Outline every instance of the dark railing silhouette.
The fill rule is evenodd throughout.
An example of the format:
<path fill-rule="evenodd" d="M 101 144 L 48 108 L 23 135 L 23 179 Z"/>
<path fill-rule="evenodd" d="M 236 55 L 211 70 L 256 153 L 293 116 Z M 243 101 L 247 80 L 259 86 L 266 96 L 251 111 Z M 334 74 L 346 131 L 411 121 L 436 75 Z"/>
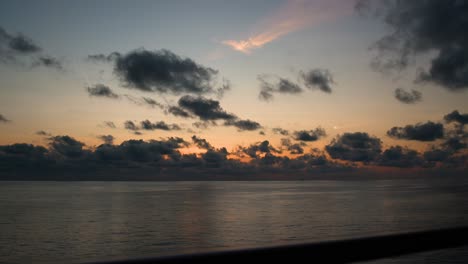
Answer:
<path fill-rule="evenodd" d="M 214 263 L 218 264 L 229 263 L 241 264 L 253 262 L 256 263 L 272 263 L 277 261 L 280 263 L 348 263 L 362 261 L 366 261 L 399 256 L 414 253 L 458 247 L 468 245 L 468 226 L 448 229 L 436 230 L 390 235 L 343 240 L 337 241 L 330 241 L 306 244 L 239 250 L 188 255 L 184 255 L 164 257 L 106 262 L 98 262 L 103 264 L 106 263 L 121 264 L 128 263 L 186 264 L 193 263 L 209 264 Z"/>

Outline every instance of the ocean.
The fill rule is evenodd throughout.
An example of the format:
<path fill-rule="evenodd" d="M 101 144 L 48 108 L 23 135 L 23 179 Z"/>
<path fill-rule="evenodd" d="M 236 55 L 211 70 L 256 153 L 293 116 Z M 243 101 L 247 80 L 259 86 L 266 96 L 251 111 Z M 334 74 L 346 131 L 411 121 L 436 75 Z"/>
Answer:
<path fill-rule="evenodd" d="M 229 181 L 169 182 L 16 182 L 8 181 L 0 182 L 0 263 L 75 263 L 172 255 L 188 253 L 313 242 L 433 229 L 466 225 L 468 221 L 468 180 L 436 178 L 420 178 L 418 179 L 325 181 L 255 181 L 233 182 Z M 391 259 L 386 259 L 367 263 L 468 263 L 468 247 L 424 253 Z"/>

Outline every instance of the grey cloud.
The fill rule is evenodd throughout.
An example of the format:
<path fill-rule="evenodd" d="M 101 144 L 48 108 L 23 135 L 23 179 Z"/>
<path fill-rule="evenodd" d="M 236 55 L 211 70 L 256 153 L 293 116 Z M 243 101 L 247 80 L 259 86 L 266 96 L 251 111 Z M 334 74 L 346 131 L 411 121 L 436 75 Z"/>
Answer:
<path fill-rule="evenodd" d="M 89 61 L 96 62 L 108 62 L 106 63 L 112 62 L 116 60 L 121 57 L 121 54 L 117 52 L 113 52 L 107 55 L 103 54 L 100 54 L 88 55 L 86 59 Z"/>
<path fill-rule="evenodd" d="M 113 129 L 117 127 L 116 126 L 113 122 L 109 121 L 105 121 L 103 122 L 106 127 L 113 128 Z"/>
<path fill-rule="evenodd" d="M 57 70 L 63 70 L 63 66 L 61 61 L 56 58 L 49 56 L 42 56 L 38 58 L 32 63 L 33 68 L 34 67 L 37 67 L 42 66 L 50 68 L 54 68 Z"/>
<path fill-rule="evenodd" d="M 405 147 L 397 146 L 392 146 L 384 151 L 379 158 L 377 163 L 381 166 L 400 167 L 404 168 L 411 167 L 421 166 L 424 162 L 422 158 L 417 151 Z"/>
<path fill-rule="evenodd" d="M 83 148 L 85 145 L 84 143 L 80 142 L 73 138 L 69 136 L 65 135 L 66 136 L 54 136 L 49 138 L 49 144 L 52 150 L 57 153 L 67 158 L 78 158 L 84 155 L 85 152 Z"/>
<path fill-rule="evenodd" d="M 181 130 L 180 126 L 176 124 L 168 124 L 163 121 L 160 121 L 153 123 L 150 122 L 152 121 L 146 120 L 140 122 L 141 126 L 141 129 L 148 130 L 163 130 L 168 131 L 177 130 Z"/>
<path fill-rule="evenodd" d="M 111 135 L 101 135 L 97 137 L 98 139 L 102 140 L 105 144 L 112 145 L 113 145 L 115 137 Z"/>
<path fill-rule="evenodd" d="M 195 96 L 186 95 L 181 97 L 178 102 L 178 106 L 187 112 L 189 112 L 204 121 L 217 120 L 221 119 L 224 120 L 232 120 L 236 118 L 236 116 L 232 114 L 228 113 L 223 109 L 221 107 L 218 101 L 217 101 L 199 96 L 195 97 Z"/>
<path fill-rule="evenodd" d="M 273 147 L 268 140 L 264 140 L 266 141 L 259 142 L 255 144 L 253 144 L 247 147 L 240 147 L 240 151 L 243 153 L 247 154 L 249 157 L 254 158 L 258 158 L 261 153 L 265 154 L 266 153 L 280 153 L 280 151 Z"/>
<path fill-rule="evenodd" d="M 407 125 L 404 127 L 394 127 L 387 131 L 387 135 L 393 138 L 400 139 L 412 140 L 423 141 L 433 141 L 437 139 L 440 139 L 444 137 L 444 128 L 442 124 L 429 121 L 426 123 L 419 123 L 415 125 Z"/>
<path fill-rule="evenodd" d="M 200 148 L 209 150 L 210 149 L 214 149 L 214 148 L 206 139 L 200 138 L 194 135 L 192 136 L 192 140 L 195 144 L 197 146 Z"/>
<path fill-rule="evenodd" d="M 326 145 L 325 149 L 329 154 L 332 158 L 351 161 L 356 161 L 369 162 L 377 159 L 378 158 L 382 148 L 381 145 L 382 143 L 380 139 L 372 136 L 364 132 L 356 132 L 354 133 L 345 133 L 334 138 L 330 144 Z"/>
<path fill-rule="evenodd" d="M 87 87 L 88 94 L 91 96 L 101 97 L 105 97 L 115 99 L 119 98 L 119 95 L 115 94 L 112 90 L 112 89 L 107 86 L 103 84 L 96 84 L 96 85 L 89 87 Z"/>
<path fill-rule="evenodd" d="M 361 0 L 358 4 L 362 7 L 377 11 L 391 30 L 390 34 L 386 35 L 376 42 L 371 49 L 378 52 L 371 65 L 378 70 L 403 70 L 409 66 L 412 59 L 420 55 L 435 54 L 428 68 L 419 74 L 417 81 L 430 82 L 440 85 L 451 91 L 463 90 L 468 88 L 468 38 L 466 38 L 466 29 L 468 25 L 468 3 L 464 1 L 450 0 L 442 1 L 436 0 L 414 1 L 377 1 Z"/>
<path fill-rule="evenodd" d="M 193 126 L 199 129 L 207 129 L 211 126 L 216 126 L 216 123 L 207 121 L 203 121 L 205 122 L 196 122 L 192 123 L 192 127 Z"/>
<path fill-rule="evenodd" d="M 148 105 L 152 107 L 164 108 L 163 107 L 163 105 L 155 100 L 151 98 L 147 97 L 142 97 L 143 102 Z"/>
<path fill-rule="evenodd" d="M 185 118 L 191 118 L 192 116 L 192 115 L 180 107 L 176 106 L 169 106 L 167 110 L 168 113 L 170 113 L 175 116 Z"/>
<path fill-rule="evenodd" d="M 394 93 L 395 98 L 399 101 L 406 104 L 413 104 L 422 100 L 422 93 L 416 90 L 413 90 L 407 91 L 401 88 L 397 88 Z"/>
<path fill-rule="evenodd" d="M 239 131 L 252 131 L 257 130 L 262 128 L 262 126 L 257 122 L 250 120 L 246 119 L 248 120 L 229 120 L 224 123 L 225 126 L 233 126 L 239 129 Z"/>
<path fill-rule="evenodd" d="M 261 83 L 260 87 L 261 91 L 260 90 L 259 99 L 267 101 L 273 99 L 273 93 L 290 94 L 298 94 L 303 92 L 303 89 L 298 85 L 285 78 L 278 78 L 278 81 L 274 83 L 267 81 L 268 76 L 264 75 L 259 75 L 257 78 Z"/>
<path fill-rule="evenodd" d="M 331 93 L 332 91 L 332 87 L 331 87 L 334 82 L 333 77 L 330 71 L 326 69 L 314 69 L 307 72 L 302 72 L 301 71 L 300 76 L 302 80 L 308 88 L 312 89 L 316 89 L 317 88 L 322 91 L 327 93 Z"/>
<path fill-rule="evenodd" d="M 273 128 L 272 131 L 276 134 L 284 135 L 285 136 L 289 135 L 289 131 L 278 127 L 279 128 Z"/>
<path fill-rule="evenodd" d="M 41 136 L 46 136 L 50 137 L 51 135 L 51 134 L 43 130 L 40 130 L 38 131 L 34 134 Z"/>
<path fill-rule="evenodd" d="M 281 141 L 281 145 L 285 147 L 291 154 L 303 154 L 304 152 L 303 145 L 304 147 L 305 143 L 292 143 L 290 139 L 288 138 L 282 138 Z"/>
<path fill-rule="evenodd" d="M 326 133 L 324 129 L 319 127 L 313 130 L 308 130 L 310 131 L 305 130 L 297 131 L 294 132 L 294 138 L 295 140 L 304 141 L 310 141 L 308 142 L 316 141 L 326 136 Z"/>
<path fill-rule="evenodd" d="M 7 123 L 12 121 L 6 118 L 6 117 L 1 114 L 0 115 L 0 123 Z"/>
<path fill-rule="evenodd" d="M 454 111 L 444 116 L 444 120 L 449 123 L 453 122 L 458 123 L 461 125 L 463 125 L 468 124 L 468 114 L 460 114 L 458 110 L 454 110 Z"/>
<path fill-rule="evenodd" d="M 9 33 L 0 26 L 0 62 L 7 64 L 13 63 L 21 65 L 24 63 L 30 64 L 33 67 L 42 66 L 50 68 L 54 68 L 59 70 L 63 69 L 61 62 L 57 59 L 48 55 L 44 55 L 40 46 L 36 44 L 33 40 L 26 36 L 19 34 L 14 35 Z"/>
<path fill-rule="evenodd" d="M 218 71 L 208 67 L 198 64 L 190 58 L 183 58 L 167 50 L 151 51 L 140 49 L 125 54 L 109 55 L 106 57 L 95 55 L 87 58 L 92 60 L 111 61 L 115 63 L 114 68 L 114 72 L 127 87 L 145 91 L 161 93 L 178 94 L 184 93 L 201 94 L 206 94 L 211 93 L 220 95 L 230 88 L 228 81 L 223 82 L 220 88 L 216 88 L 218 75 Z"/>
<path fill-rule="evenodd" d="M 139 130 L 138 126 L 132 121 L 130 120 L 128 120 L 124 122 L 124 128 L 128 130 L 136 131 Z"/>

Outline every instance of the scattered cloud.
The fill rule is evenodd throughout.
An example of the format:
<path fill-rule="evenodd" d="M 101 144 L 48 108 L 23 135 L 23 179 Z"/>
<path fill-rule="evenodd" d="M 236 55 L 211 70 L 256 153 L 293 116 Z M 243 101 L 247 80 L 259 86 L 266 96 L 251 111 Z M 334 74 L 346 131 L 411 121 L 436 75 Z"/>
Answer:
<path fill-rule="evenodd" d="M 0 26 L 0 63 L 9 64 L 14 64 L 23 65 L 25 63 L 32 67 L 43 66 L 43 67 L 54 68 L 59 70 L 63 69 L 61 62 L 56 58 L 43 54 L 43 49 L 30 38 L 20 33 L 14 34 L 9 33 L 4 29 Z"/>
<path fill-rule="evenodd" d="M 464 1 L 440 1 L 436 0 L 418 1 L 410 1 L 362 0 L 358 2 L 357 7 L 368 12 L 374 12 L 389 26 L 391 33 L 383 37 L 371 47 L 377 54 L 371 63 L 374 68 L 380 71 L 404 70 L 410 65 L 413 58 L 422 55 L 435 54 L 430 63 L 428 69 L 422 70 L 416 80 L 422 82 L 429 82 L 437 84 L 451 91 L 463 90 L 468 88 L 468 43 L 465 32 L 468 25 L 466 18 L 468 14 L 468 4 Z"/>
<path fill-rule="evenodd" d="M 114 63 L 114 73 L 126 87 L 149 92 L 178 95 L 184 93 L 199 94 L 215 94 L 221 97 L 230 87 L 230 82 L 224 78 L 221 84 L 218 84 L 218 71 L 208 67 L 199 64 L 189 58 L 184 58 L 179 56 L 168 50 L 161 50 L 151 51 L 143 49 L 139 49 L 123 54 L 115 52 L 108 55 L 101 54 L 89 55 L 87 59 L 91 61 Z"/>
<path fill-rule="evenodd" d="M 412 140 L 423 141 L 433 141 L 437 139 L 440 139 L 444 137 L 444 129 L 443 125 L 439 123 L 435 123 L 431 121 L 426 122 L 428 123 L 419 123 L 415 125 L 407 125 L 404 127 L 394 127 L 387 131 L 387 135 L 393 138 L 400 139 Z"/>
<path fill-rule="evenodd" d="M 270 76 L 263 75 L 259 75 L 257 79 L 260 81 L 260 90 L 259 97 L 261 100 L 268 101 L 273 99 L 273 93 L 288 94 L 298 94 L 303 92 L 303 89 L 298 85 L 287 79 L 283 78 L 278 78 L 277 82 L 273 83 L 266 79 Z"/>
<path fill-rule="evenodd" d="M 257 122 L 250 120 L 246 119 L 248 120 L 229 120 L 225 121 L 224 125 L 227 126 L 233 126 L 237 128 L 238 128 L 239 131 L 252 131 L 257 130 L 262 128 L 262 126 Z"/>
<path fill-rule="evenodd" d="M 281 153 L 281 151 L 273 147 L 268 140 L 264 140 L 264 141 L 253 144 L 247 147 L 239 147 L 240 152 L 247 154 L 250 158 L 255 158 L 259 157 L 259 155 L 267 153 Z"/>
<path fill-rule="evenodd" d="M 282 138 L 281 141 L 281 145 L 287 149 L 290 153 L 291 154 L 304 154 L 304 148 L 305 144 L 301 142 L 302 143 L 292 143 L 290 139 L 288 138 Z"/>
<path fill-rule="evenodd" d="M 422 100 L 422 93 L 416 90 L 413 90 L 407 91 L 401 88 L 397 88 L 394 93 L 395 98 L 399 101 L 406 104 L 413 104 L 418 102 Z"/>
<path fill-rule="evenodd" d="M 423 159 L 417 151 L 405 147 L 397 146 L 392 146 L 384 151 L 378 160 L 378 164 L 382 166 L 396 167 L 400 167 L 404 168 L 420 166 L 423 165 Z"/>
<path fill-rule="evenodd" d="M 34 134 L 41 136 L 45 136 L 49 137 L 53 135 L 52 134 L 47 132 L 43 130 L 40 130 L 38 131 Z"/>
<path fill-rule="evenodd" d="M 276 128 L 274 128 L 272 129 L 273 133 L 278 134 L 285 136 L 289 135 L 289 131 L 278 127 Z"/>
<path fill-rule="evenodd" d="M 256 77 L 260 82 L 260 89 L 259 98 L 260 100 L 269 101 L 274 98 L 274 93 L 281 94 L 299 94 L 303 93 L 305 89 L 298 84 L 291 81 L 289 79 L 278 77 L 273 81 L 274 77 L 267 75 L 263 74 Z M 330 71 L 325 69 L 313 69 L 307 72 L 300 71 L 298 78 L 305 86 L 307 88 L 311 90 L 318 89 L 324 92 L 329 93 L 333 92 L 331 87 L 334 83 L 333 77 Z"/>
<path fill-rule="evenodd" d="M 82 157 L 85 153 L 86 151 L 82 148 L 86 145 L 85 144 L 69 136 L 66 135 L 62 136 L 54 136 L 49 138 L 49 145 L 51 149 L 51 150 L 60 155 L 67 158 L 77 158 Z"/>
<path fill-rule="evenodd" d="M 0 115 L 0 123 L 7 123 L 12 121 L 6 118 L 6 117 L 1 114 Z"/>
<path fill-rule="evenodd" d="M 169 106 L 167 110 L 167 112 L 175 116 L 185 118 L 192 118 L 193 116 L 189 113 L 180 107 L 176 106 Z"/>
<path fill-rule="evenodd" d="M 219 101 L 214 100 L 198 96 L 185 95 L 179 99 L 178 103 L 178 107 L 189 113 L 198 117 L 204 121 L 217 120 L 221 119 L 222 120 L 232 120 L 237 119 L 235 115 L 228 113 L 223 109 L 221 107 Z"/>
<path fill-rule="evenodd" d="M 211 149 L 215 149 L 214 148 L 206 139 L 200 138 L 194 135 L 193 135 L 191 139 L 193 139 L 192 140 L 196 146 L 202 149 L 207 149 L 207 150 Z"/>
<path fill-rule="evenodd" d="M 101 97 L 105 97 L 115 99 L 120 98 L 118 97 L 120 96 L 113 92 L 111 88 L 103 84 L 97 84 L 93 86 L 87 87 L 87 91 L 90 96 Z"/>
<path fill-rule="evenodd" d="M 382 143 L 380 139 L 376 137 L 371 136 L 364 132 L 357 132 L 353 133 L 345 133 L 334 138 L 330 144 L 326 145 L 325 149 L 332 158 L 350 161 L 357 161 L 368 162 L 376 160 L 379 156 L 382 150 Z"/>
<path fill-rule="evenodd" d="M 181 128 L 179 125 L 175 124 L 168 124 L 163 121 L 159 121 L 154 123 L 150 123 L 152 122 L 148 120 L 143 120 L 145 121 L 141 121 L 140 124 L 141 129 L 146 130 L 163 130 L 168 131 L 177 130 L 181 130 Z"/>
<path fill-rule="evenodd" d="M 444 116 L 444 120 L 449 123 L 453 122 L 457 123 L 461 125 L 464 125 L 468 124 L 468 114 L 460 114 L 458 110 L 454 110 L 454 111 Z"/>
<path fill-rule="evenodd" d="M 305 130 L 297 131 L 294 132 L 294 139 L 300 141 L 304 141 L 311 142 L 316 141 L 326 136 L 326 132 L 322 127 L 321 129 L 320 127 L 313 130 L 308 130 L 310 131 Z"/>
<path fill-rule="evenodd" d="M 101 135 L 97 137 L 99 139 L 103 141 L 105 143 L 103 144 L 113 145 L 115 137 L 111 135 Z"/>
<path fill-rule="evenodd" d="M 330 71 L 326 69 L 314 69 L 307 72 L 301 72 L 300 75 L 301 80 L 305 83 L 306 87 L 310 89 L 317 89 L 317 88 L 322 91 L 327 93 L 331 93 L 332 91 L 331 85 L 335 83 L 334 82 L 333 77 Z"/>
<path fill-rule="evenodd" d="M 105 121 L 103 122 L 104 126 L 111 128 L 114 128 L 112 129 L 116 128 L 116 126 L 113 122 L 109 121 Z"/>

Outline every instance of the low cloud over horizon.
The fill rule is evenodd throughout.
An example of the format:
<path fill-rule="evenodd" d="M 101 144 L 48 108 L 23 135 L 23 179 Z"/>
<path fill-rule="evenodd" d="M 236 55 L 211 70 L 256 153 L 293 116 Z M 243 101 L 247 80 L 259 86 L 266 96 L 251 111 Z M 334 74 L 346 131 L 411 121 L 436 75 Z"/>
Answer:
<path fill-rule="evenodd" d="M 52 136 L 46 132 L 40 131 L 39 135 L 46 137 L 47 147 L 23 143 L 0 146 L 0 176 L 11 178 L 10 174 L 26 176 L 33 171 L 42 175 L 52 174 L 57 179 L 67 179 L 59 177 L 63 170 L 74 169 L 80 175 L 90 170 L 98 170 L 100 175 L 112 172 L 119 176 L 132 178 L 126 168 L 132 168 L 133 172 L 145 171 L 145 179 L 157 178 L 163 174 L 162 170 L 171 175 L 176 172 L 193 173 L 199 175 L 217 173 L 220 178 L 241 174 L 246 174 L 255 179 L 257 173 L 264 175 L 264 173 L 283 174 L 283 180 L 298 173 L 302 175 L 313 172 L 317 177 L 321 175 L 345 173 L 379 167 L 434 169 L 443 168 L 466 169 L 468 165 L 468 131 L 450 127 L 443 134 L 443 124 L 430 122 L 391 128 L 388 132 L 389 136 L 409 140 L 433 141 L 437 139 L 445 139 L 422 152 L 399 145 L 384 148 L 382 140 L 365 132 L 346 132 L 335 137 L 321 150 L 307 144 L 321 139 L 327 133 L 321 128 L 308 131 L 294 131 L 292 138 L 282 138 L 280 146 L 274 146 L 267 140 L 256 142 L 246 146 L 238 146 L 231 150 L 221 147 L 217 148 L 205 139 L 194 134 L 189 140 L 176 136 L 158 139 L 144 140 L 129 139 L 115 145 L 115 137 L 111 135 L 99 135 L 104 144 L 96 146 L 89 146 L 67 135 Z M 144 120 L 138 125 L 128 120 L 125 125 L 126 129 L 137 131 L 142 130 L 179 130 L 178 126 Z M 465 119 L 455 117 L 467 115 L 454 111 L 444 117 L 447 123 L 454 122 L 466 124 Z M 278 128 L 274 130 L 287 136 L 284 130 Z M 149 169 L 154 169 L 153 174 L 147 175 Z M 294 144 L 291 139 L 300 142 Z M 193 153 L 193 148 L 199 149 Z M 121 169 L 126 172 L 116 172 Z"/>

